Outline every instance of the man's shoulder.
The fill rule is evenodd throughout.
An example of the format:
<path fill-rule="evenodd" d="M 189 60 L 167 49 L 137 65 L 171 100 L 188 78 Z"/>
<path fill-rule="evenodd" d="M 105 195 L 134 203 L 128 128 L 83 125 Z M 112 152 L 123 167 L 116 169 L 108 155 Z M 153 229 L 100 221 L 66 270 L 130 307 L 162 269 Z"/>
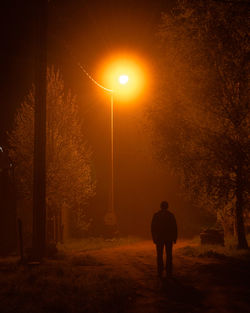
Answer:
<path fill-rule="evenodd" d="M 174 213 L 173 213 L 170 211 L 168 211 L 169 215 L 174 217 Z"/>
<path fill-rule="evenodd" d="M 156 217 L 167 216 L 173 218 L 175 218 L 175 215 L 171 212 L 168 210 L 160 210 L 154 213 L 155 218 Z"/>
<path fill-rule="evenodd" d="M 154 213 L 154 217 L 156 217 L 160 215 L 161 215 L 161 210 L 158 211 Z"/>
<path fill-rule="evenodd" d="M 175 215 L 174 217 L 174 213 L 173 213 L 168 210 L 160 210 L 156 212 L 155 212 L 153 216 L 156 217 L 160 217 L 164 215 L 165 216 L 173 217 L 174 219 Z"/>

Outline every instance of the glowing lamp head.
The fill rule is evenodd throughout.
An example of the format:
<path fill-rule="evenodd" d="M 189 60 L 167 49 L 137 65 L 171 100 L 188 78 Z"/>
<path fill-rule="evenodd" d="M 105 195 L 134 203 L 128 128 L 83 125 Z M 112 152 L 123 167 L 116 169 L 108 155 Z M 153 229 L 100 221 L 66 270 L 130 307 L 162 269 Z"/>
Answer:
<path fill-rule="evenodd" d="M 130 55 L 123 52 L 122 54 L 112 55 L 104 61 L 101 71 L 103 72 L 102 77 L 100 80 L 102 85 L 113 91 L 116 99 L 119 99 L 119 101 L 129 101 L 141 95 L 142 91 L 145 93 L 146 88 L 145 87 L 146 79 L 145 68 L 142 61 L 134 55 Z"/>
<path fill-rule="evenodd" d="M 119 76 L 119 83 L 123 85 L 127 84 L 129 80 L 129 77 L 126 75 L 123 75 Z"/>

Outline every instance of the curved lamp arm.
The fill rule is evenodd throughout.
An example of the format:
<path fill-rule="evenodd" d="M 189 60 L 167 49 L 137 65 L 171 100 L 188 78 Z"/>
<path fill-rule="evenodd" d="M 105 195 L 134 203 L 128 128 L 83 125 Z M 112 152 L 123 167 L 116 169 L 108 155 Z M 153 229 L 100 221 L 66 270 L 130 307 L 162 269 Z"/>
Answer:
<path fill-rule="evenodd" d="M 109 89 L 103 86 L 96 81 L 83 67 L 78 61 L 78 65 L 80 68 L 90 80 L 94 83 L 99 87 L 104 90 L 109 92 L 112 93 L 115 91 L 110 89 Z"/>

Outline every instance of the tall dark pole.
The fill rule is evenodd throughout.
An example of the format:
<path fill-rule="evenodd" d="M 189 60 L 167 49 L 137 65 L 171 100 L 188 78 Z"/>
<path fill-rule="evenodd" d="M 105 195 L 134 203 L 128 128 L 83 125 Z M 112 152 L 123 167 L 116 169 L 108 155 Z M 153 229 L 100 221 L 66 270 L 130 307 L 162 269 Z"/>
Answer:
<path fill-rule="evenodd" d="M 34 5 L 36 9 L 36 45 L 37 53 L 36 57 L 35 82 L 35 112 L 34 135 L 34 156 L 33 179 L 33 240 L 32 244 L 34 260 L 40 261 L 43 257 L 45 253 L 46 231 L 46 161 L 46 149 L 45 151 L 46 143 L 46 81 L 47 59 L 47 34 L 48 12 L 48 0 L 36 0 Z"/>

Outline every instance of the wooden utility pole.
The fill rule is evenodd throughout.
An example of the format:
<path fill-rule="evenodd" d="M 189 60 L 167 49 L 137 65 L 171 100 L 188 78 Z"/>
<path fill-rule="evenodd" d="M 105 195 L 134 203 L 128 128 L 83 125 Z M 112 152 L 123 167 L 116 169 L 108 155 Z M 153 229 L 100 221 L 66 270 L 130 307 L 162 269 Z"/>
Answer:
<path fill-rule="evenodd" d="M 34 145 L 33 188 L 33 239 L 32 243 L 33 257 L 34 260 L 39 261 L 43 258 L 45 253 L 46 231 L 46 148 L 46 93 L 47 49 L 47 35 L 48 13 L 48 0 L 36 0 L 34 4 L 36 17 L 36 50 L 35 87 L 35 100 Z"/>

